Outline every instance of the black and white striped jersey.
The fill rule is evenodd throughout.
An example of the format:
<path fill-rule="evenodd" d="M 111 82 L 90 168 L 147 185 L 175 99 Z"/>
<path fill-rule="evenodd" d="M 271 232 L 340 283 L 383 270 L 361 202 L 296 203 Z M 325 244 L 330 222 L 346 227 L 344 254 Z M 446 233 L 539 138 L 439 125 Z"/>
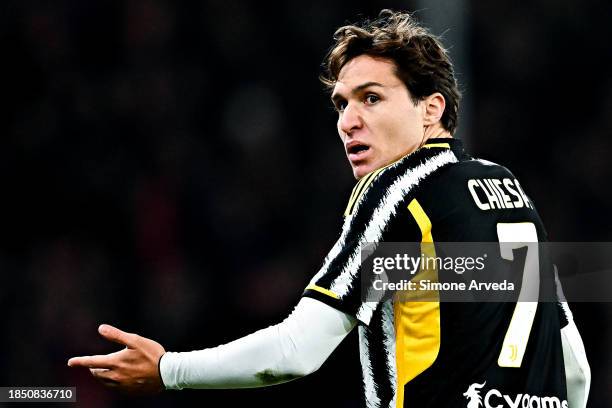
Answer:
<path fill-rule="evenodd" d="M 367 243 L 408 242 L 498 242 L 499 227 L 528 226 L 537 241 L 546 241 L 545 231 L 533 204 L 510 171 L 491 162 L 473 158 L 466 154 L 459 140 L 445 138 L 431 140 L 418 150 L 385 167 L 364 176 L 354 188 L 345 212 L 345 221 L 339 238 L 304 292 L 304 296 L 315 298 L 358 319 L 365 402 L 366 407 L 478 407 L 485 403 L 495 407 L 536 406 L 566 407 L 565 378 L 560 333 L 560 318 L 556 303 L 538 303 L 531 328 L 521 341 L 525 347 L 521 361 L 515 364 L 503 355 L 510 323 L 520 318 L 516 303 L 463 303 L 391 301 L 365 302 L 361 293 L 360 270 L 362 245 Z"/>

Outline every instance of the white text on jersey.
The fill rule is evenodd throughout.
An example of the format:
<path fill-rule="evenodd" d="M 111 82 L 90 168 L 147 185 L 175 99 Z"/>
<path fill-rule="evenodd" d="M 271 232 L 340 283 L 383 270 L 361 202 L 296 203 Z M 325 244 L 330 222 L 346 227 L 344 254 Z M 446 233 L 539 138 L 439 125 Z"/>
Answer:
<path fill-rule="evenodd" d="M 517 180 L 508 178 L 501 179 L 493 178 L 485 179 L 468 179 L 467 186 L 476 205 L 482 210 L 524 208 L 522 207 L 534 208 Z"/>

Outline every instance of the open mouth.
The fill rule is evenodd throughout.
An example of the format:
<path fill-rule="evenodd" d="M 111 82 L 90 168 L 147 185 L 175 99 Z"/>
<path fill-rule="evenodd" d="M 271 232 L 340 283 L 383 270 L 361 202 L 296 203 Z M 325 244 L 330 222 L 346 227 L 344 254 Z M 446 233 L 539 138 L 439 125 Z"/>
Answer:
<path fill-rule="evenodd" d="M 348 148 L 347 151 L 349 155 L 352 154 L 358 154 L 365 151 L 369 150 L 369 146 L 358 144 L 357 144 Z"/>

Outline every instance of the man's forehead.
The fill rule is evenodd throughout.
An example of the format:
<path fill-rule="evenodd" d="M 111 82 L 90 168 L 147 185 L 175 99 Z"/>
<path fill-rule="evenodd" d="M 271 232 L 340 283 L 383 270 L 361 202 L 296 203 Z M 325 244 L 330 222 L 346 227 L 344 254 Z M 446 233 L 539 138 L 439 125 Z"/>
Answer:
<path fill-rule="evenodd" d="M 355 88 L 367 83 L 376 84 L 383 86 L 393 86 L 401 82 L 395 73 L 396 67 L 393 61 L 385 58 L 378 57 L 374 57 L 367 55 L 361 55 L 352 59 L 345 64 L 338 75 L 338 79 L 335 84 L 332 94 L 349 92 Z"/>

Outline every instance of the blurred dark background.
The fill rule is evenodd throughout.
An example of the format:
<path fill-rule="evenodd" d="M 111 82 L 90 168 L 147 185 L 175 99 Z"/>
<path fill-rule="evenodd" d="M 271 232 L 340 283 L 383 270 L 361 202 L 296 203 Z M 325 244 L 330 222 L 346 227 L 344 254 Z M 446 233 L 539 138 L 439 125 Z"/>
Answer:
<path fill-rule="evenodd" d="M 459 134 L 472 153 L 510 167 L 537 205 L 553 241 L 611 241 L 609 213 L 612 141 L 612 101 L 610 3 L 605 1 L 557 0 L 515 1 L 313 1 L 307 2 L 201 1 L 62 1 L 4 1 L 0 6 L 1 91 L 4 99 L 0 132 L 0 306 L 4 316 L 0 345 L 0 385 L 78 386 L 78 407 L 243 406 L 358 406 L 361 402 L 357 337 L 352 334 L 317 374 L 283 386 L 254 390 L 169 392 L 153 398 L 130 399 L 104 389 L 82 370 L 67 369 L 65 360 L 74 355 L 112 352 L 116 347 L 97 336 L 96 326 L 104 321 L 158 340 L 169 350 L 191 350 L 217 345 L 280 321 L 288 314 L 339 233 L 343 209 L 354 182 L 335 131 L 335 115 L 317 76 L 335 28 L 386 7 L 415 11 L 418 18 L 443 38 L 457 64 L 458 77 L 465 95 Z M 612 315 L 610 304 L 581 303 L 572 305 L 594 373 L 589 407 L 608 407 L 612 398 L 612 364 L 609 350 Z"/>

